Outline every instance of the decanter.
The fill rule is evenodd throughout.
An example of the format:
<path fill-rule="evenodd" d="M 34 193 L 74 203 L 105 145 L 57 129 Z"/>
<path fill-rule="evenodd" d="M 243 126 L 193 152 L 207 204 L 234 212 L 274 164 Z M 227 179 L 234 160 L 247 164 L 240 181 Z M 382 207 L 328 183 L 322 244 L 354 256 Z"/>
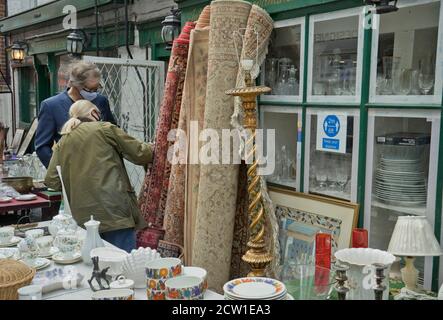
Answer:
<path fill-rule="evenodd" d="M 88 265 L 92 265 L 92 261 L 90 255 L 92 249 L 100 247 L 104 247 L 104 243 L 99 234 L 99 228 L 100 222 L 95 220 L 91 214 L 91 219 L 84 224 L 86 228 L 87 235 L 81 251 L 82 257 L 84 262 Z"/>

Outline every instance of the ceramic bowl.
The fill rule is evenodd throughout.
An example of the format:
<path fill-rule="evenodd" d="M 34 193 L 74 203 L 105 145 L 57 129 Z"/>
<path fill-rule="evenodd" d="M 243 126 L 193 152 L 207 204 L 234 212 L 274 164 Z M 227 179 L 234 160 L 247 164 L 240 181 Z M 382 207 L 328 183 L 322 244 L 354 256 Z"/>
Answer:
<path fill-rule="evenodd" d="M 166 291 L 164 290 L 155 290 L 147 289 L 147 299 L 150 300 L 166 300 Z"/>
<path fill-rule="evenodd" d="M 15 228 L 7 226 L 5 227 L 1 227 L 0 230 L 0 244 L 6 244 L 10 242 L 14 235 Z"/>
<path fill-rule="evenodd" d="M 127 278 L 134 280 L 135 284 L 135 288 L 146 288 L 146 276 L 145 265 L 149 262 L 161 258 L 160 253 L 155 250 L 148 248 L 143 248 L 141 247 L 136 250 L 132 250 L 130 254 L 126 258 L 122 265 L 122 274 Z"/>
<path fill-rule="evenodd" d="M 335 254 L 336 259 L 340 262 L 349 266 L 349 270 L 347 274 L 348 279 L 347 283 L 350 290 L 347 295 L 348 300 L 373 300 L 374 298 L 373 286 L 375 285 L 375 271 L 371 264 L 380 263 L 385 265 L 388 267 L 385 271 L 385 275 L 388 277 L 392 263 L 395 261 L 395 256 L 385 251 L 369 248 L 348 248 L 346 249 L 338 250 Z M 384 281 L 384 285 L 388 288 L 384 292 L 383 299 L 386 300 L 389 298 L 389 281 Z"/>
<path fill-rule="evenodd" d="M 25 232 L 26 237 L 34 237 L 36 239 L 43 236 L 44 234 L 44 230 L 42 229 L 32 229 Z"/>
<path fill-rule="evenodd" d="M 103 290 L 95 292 L 91 295 L 92 300 L 133 300 L 134 292 L 133 290 L 127 289 L 110 289 L 108 290 Z"/>
<path fill-rule="evenodd" d="M 165 283 L 167 279 L 157 279 L 147 278 L 146 283 L 147 288 L 151 290 L 166 290 Z"/>
<path fill-rule="evenodd" d="M 204 269 L 199 267 L 187 266 L 183 268 L 183 275 L 190 276 L 195 276 L 201 278 L 203 281 L 203 286 L 204 290 L 206 290 L 208 286 L 207 279 L 207 271 Z"/>
<path fill-rule="evenodd" d="M 122 273 L 122 267 L 123 263 L 128 255 L 126 251 L 116 248 L 110 247 L 98 247 L 100 248 L 95 248 L 91 250 L 90 254 L 91 258 L 97 256 L 99 257 L 99 267 L 102 271 L 105 268 L 109 267 L 108 274 L 114 276 L 118 275 Z"/>
<path fill-rule="evenodd" d="M 159 258 L 161 259 L 152 260 L 146 264 L 146 277 L 154 279 L 166 279 L 178 276 L 182 274 L 182 263 L 180 259 L 176 258 Z"/>
<path fill-rule="evenodd" d="M 169 279 L 165 282 L 166 290 L 166 300 L 201 300 L 204 293 L 204 285 L 203 281 L 200 277 L 192 276 L 181 276 Z"/>

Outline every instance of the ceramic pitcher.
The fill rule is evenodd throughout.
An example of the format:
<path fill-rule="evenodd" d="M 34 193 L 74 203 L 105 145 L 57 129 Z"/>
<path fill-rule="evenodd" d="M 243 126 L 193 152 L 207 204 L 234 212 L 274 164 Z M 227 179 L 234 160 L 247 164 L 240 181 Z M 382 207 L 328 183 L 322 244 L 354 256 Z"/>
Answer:
<path fill-rule="evenodd" d="M 92 265 L 92 261 L 90 255 L 92 249 L 100 247 L 104 247 L 104 243 L 99 234 L 99 228 L 100 222 L 93 219 L 92 215 L 90 220 L 84 224 L 86 228 L 87 232 L 86 238 L 81 251 L 82 257 L 84 262 L 88 265 Z"/>

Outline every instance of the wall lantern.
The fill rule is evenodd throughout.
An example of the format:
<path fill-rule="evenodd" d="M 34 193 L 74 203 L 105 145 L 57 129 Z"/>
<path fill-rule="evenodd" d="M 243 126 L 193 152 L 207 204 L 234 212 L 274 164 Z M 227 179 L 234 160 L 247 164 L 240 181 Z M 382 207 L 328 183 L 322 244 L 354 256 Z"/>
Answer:
<path fill-rule="evenodd" d="M 22 63 L 24 60 L 27 53 L 28 47 L 27 43 L 17 41 L 13 43 L 14 44 L 10 47 L 10 51 L 11 61 L 15 63 Z"/>
<path fill-rule="evenodd" d="M 181 23 L 180 18 L 180 11 L 177 9 L 171 8 L 171 13 L 167 16 L 165 18 L 162 22 L 163 27 L 161 33 L 162 39 L 166 44 L 166 50 L 171 50 L 174 39 L 178 37 L 180 32 L 180 27 Z"/>
<path fill-rule="evenodd" d="M 365 1 L 367 5 L 373 5 L 377 14 L 382 14 L 387 13 L 394 12 L 398 10 L 397 4 L 397 0 L 395 0 L 393 5 L 390 5 L 390 2 L 392 2 L 392 0 L 367 0 Z"/>
<path fill-rule="evenodd" d="M 85 47 L 87 47 L 88 39 L 87 35 L 83 30 L 79 29 L 74 29 L 67 37 L 67 42 L 66 46 L 67 52 L 71 54 L 73 56 L 80 56 L 82 53 Z"/>

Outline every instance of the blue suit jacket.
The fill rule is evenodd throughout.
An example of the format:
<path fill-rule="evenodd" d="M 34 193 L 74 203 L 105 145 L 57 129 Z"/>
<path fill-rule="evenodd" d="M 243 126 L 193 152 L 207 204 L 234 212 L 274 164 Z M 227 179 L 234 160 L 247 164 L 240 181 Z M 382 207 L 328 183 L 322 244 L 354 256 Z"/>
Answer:
<path fill-rule="evenodd" d="M 45 100 L 41 104 L 38 119 L 39 120 L 35 138 L 35 147 L 37 155 L 46 168 L 49 166 L 49 163 L 52 156 L 52 147 L 54 142 L 58 142 L 61 137 L 60 132 L 63 126 L 69 118 L 69 110 L 74 101 L 69 96 L 66 90 L 58 94 Z M 98 95 L 97 98 L 92 101 L 99 109 L 102 116 L 102 120 L 116 124 L 114 117 L 110 109 L 108 99 L 102 95 Z"/>

